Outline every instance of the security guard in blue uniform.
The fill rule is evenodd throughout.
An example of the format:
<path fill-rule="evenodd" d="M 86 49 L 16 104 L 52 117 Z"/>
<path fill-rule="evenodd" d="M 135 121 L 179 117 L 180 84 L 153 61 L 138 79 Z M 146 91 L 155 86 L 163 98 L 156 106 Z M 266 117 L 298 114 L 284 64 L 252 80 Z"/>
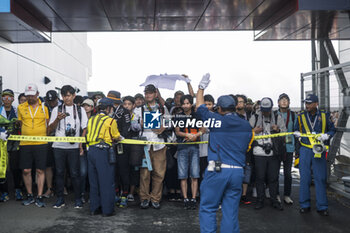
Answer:
<path fill-rule="evenodd" d="M 114 215 L 114 208 L 115 186 L 114 180 L 115 168 L 115 154 L 112 147 L 112 142 L 120 137 L 120 134 L 118 130 L 116 121 L 107 115 L 113 111 L 113 101 L 108 98 L 102 98 L 98 103 L 98 114 L 90 118 L 88 123 L 86 139 L 89 147 L 88 152 L 88 172 L 90 187 L 90 207 L 91 215 L 95 215 L 101 213 L 105 216 L 110 216 Z"/>
<path fill-rule="evenodd" d="M 220 227 L 222 232 L 239 232 L 238 211 L 241 194 L 244 175 L 243 167 L 245 166 L 246 153 L 251 143 L 254 136 L 250 125 L 247 121 L 242 119 L 234 112 L 235 108 L 235 100 L 230 96 L 220 96 L 217 102 L 218 113 L 211 112 L 205 107 L 203 94 L 210 81 L 209 74 L 203 76 L 199 85 L 199 89 L 197 93 L 197 111 L 198 117 L 204 121 L 210 119 L 216 122 L 221 122 L 221 125 L 217 124 L 210 128 L 208 156 L 208 166 L 201 184 L 200 191 L 201 196 L 199 217 L 200 219 L 200 228 L 202 233 L 212 232 L 216 232 L 217 228 L 216 219 L 216 213 L 221 202 L 223 216 Z"/>
<path fill-rule="evenodd" d="M 300 213 L 305 213 L 310 212 L 310 195 L 311 173 L 311 169 L 313 174 L 316 191 L 316 207 L 319 214 L 323 216 L 329 216 L 328 207 L 328 202 L 326 192 L 327 166 L 326 153 L 325 151 L 321 153 L 314 153 L 313 148 L 315 144 L 321 145 L 319 144 L 329 145 L 329 140 L 335 133 L 335 129 L 334 125 L 330 120 L 330 114 L 318 109 L 318 97 L 313 94 L 309 94 L 305 100 L 306 111 L 304 111 L 299 115 L 294 127 L 295 132 L 295 136 L 300 137 L 300 133 L 320 134 L 319 138 L 310 138 L 304 137 L 300 138 L 300 142 L 301 146 L 300 151 L 299 165 L 300 177 L 300 194 L 299 198 L 300 208 Z"/>

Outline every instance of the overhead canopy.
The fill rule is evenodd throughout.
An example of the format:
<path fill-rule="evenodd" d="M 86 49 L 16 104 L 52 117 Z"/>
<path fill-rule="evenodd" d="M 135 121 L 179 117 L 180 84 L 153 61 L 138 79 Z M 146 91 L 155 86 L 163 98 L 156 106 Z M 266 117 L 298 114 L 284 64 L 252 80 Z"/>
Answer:
<path fill-rule="evenodd" d="M 255 30 L 255 40 L 308 40 L 312 38 L 318 39 L 326 37 L 333 39 L 350 39 L 349 19 L 350 1 L 345 0 L 205 0 L 0 0 L 0 36 L 12 42 L 47 42 L 51 40 L 50 32 L 77 32 L 100 31 L 209 31 L 232 30 Z"/>

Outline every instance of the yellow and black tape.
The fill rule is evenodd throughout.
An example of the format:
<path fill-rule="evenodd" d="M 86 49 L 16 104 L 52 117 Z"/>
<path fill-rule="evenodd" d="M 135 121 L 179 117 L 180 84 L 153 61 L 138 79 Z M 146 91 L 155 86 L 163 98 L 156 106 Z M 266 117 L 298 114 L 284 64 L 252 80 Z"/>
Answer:
<path fill-rule="evenodd" d="M 139 144 L 143 145 L 158 144 L 177 145 L 180 144 L 206 144 L 209 142 L 207 141 L 192 142 L 180 143 L 163 142 L 157 142 L 147 141 L 131 139 L 125 139 L 121 141 L 120 142 L 120 143 L 127 144 Z"/>
<path fill-rule="evenodd" d="M 287 132 L 283 133 L 273 134 L 267 135 L 255 136 L 254 139 L 255 140 L 270 138 L 280 137 L 289 135 L 293 135 L 295 133 L 293 132 Z M 321 135 L 319 134 L 300 134 L 300 137 L 306 137 L 317 138 Z"/>
<path fill-rule="evenodd" d="M 16 135 L 11 135 L 8 139 L 8 140 L 21 141 L 41 142 L 68 142 L 81 143 L 85 143 L 86 141 L 84 137 L 64 137 L 46 136 L 34 136 Z"/>
<path fill-rule="evenodd" d="M 86 143 L 86 141 L 85 137 L 66 137 L 44 136 L 32 136 L 16 135 L 12 135 L 7 139 L 9 140 L 22 141 L 43 142 L 63 142 L 82 143 Z M 118 143 L 129 144 L 147 145 L 154 144 L 165 144 L 169 145 L 188 144 L 205 144 L 209 141 L 191 142 L 180 143 L 164 142 L 156 142 L 139 140 L 131 139 L 125 139 L 121 141 Z M 292 133 L 294 132 L 289 132 L 285 133 L 281 133 L 268 135 L 254 136 L 254 140 L 264 139 L 268 138 L 281 137 L 294 134 Z M 301 137 L 312 137 L 316 138 L 321 134 L 301 134 Z"/>

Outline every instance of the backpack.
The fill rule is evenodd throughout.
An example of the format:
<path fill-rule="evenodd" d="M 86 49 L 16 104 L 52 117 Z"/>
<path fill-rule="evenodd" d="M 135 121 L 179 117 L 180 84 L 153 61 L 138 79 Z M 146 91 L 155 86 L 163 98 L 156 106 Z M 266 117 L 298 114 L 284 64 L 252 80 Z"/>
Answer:
<path fill-rule="evenodd" d="M 291 114 L 292 118 L 292 122 L 294 126 L 295 123 L 296 115 L 294 111 L 288 110 L 288 113 Z M 275 119 L 276 124 L 277 124 L 278 114 L 278 110 L 276 110 L 274 111 Z M 288 121 L 288 125 L 286 121 L 286 127 L 288 130 L 288 126 L 289 122 Z M 287 118 L 288 120 L 288 115 Z"/>

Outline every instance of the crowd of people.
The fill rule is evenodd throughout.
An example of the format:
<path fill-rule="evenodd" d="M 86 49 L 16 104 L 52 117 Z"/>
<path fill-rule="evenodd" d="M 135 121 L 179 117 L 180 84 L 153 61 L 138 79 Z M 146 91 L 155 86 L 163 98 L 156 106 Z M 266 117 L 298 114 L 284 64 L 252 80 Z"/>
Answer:
<path fill-rule="evenodd" d="M 234 209 L 239 206 L 230 206 L 224 195 L 217 199 L 215 191 L 221 192 L 217 182 L 209 181 L 210 171 L 221 172 L 227 168 L 242 168 L 242 174 L 234 173 L 238 180 L 232 187 L 232 195 L 239 198 L 232 199 L 232 203 L 251 204 L 256 197 L 254 208 L 258 210 L 265 207 L 265 198 L 270 198 L 272 207 L 278 210 L 283 210 L 283 204 L 292 205 L 292 176 L 291 172 L 295 156 L 300 157 L 301 189 L 300 212 L 304 213 L 310 211 L 310 193 L 308 189 L 310 185 L 312 167 L 316 185 L 317 210 L 323 215 L 328 215 L 328 206 L 325 190 L 325 164 L 323 160 L 314 160 L 312 149 L 306 144 L 313 144 L 304 137 L 299 144 L 300 133 L 322 133 L 320 140 L 327 144 L 334 131 L 334 126 L 329 116 L 317 109 L 318 98 L 314 95 L 309 95 L 305 101 L 307 110 L 298 114 L 290 109 L 290 97 L 283 92 L 278 98 L 276 106 L 271 98 L 265 97 L 255 103 L 249 98 L 242 94 L 222 96 L 216 102 L 211 94 L 202 94 L 210 82 L 208 73 L 202 78 L 196 97 L 190 82 L 188 82 L 188 95 L 181 91 L 175 91 L 173 98 L 163 99 L 160 90 L 151 84 L 145 86 L 143 94 L 139 93 L 134 96 L 122 96 L 120 92 L 111 89 L 106 96 L 101 92 L 90 97 L 77 95 L 75 89 L 69 85 L 63 86 L 58 94 L 55 90 L 48 91 L 44 97 L 40 97 L 36 84 L 28 84 L 25 88 L 25 92 L 18 96 L 18 109 L 13 106 L 15 95 L 11 89 L 2 90 L 2 104 L 0 114 L 7 119 L 18 119 L 10 131 L 6 125 L 1 128 L 1 139 L 6 141 L 10 134 L 15 135 L 70 137 L 85 137 L 87 143 L 27 141 L 7 141 L 9 163 L 8 172 L 14 180 L 2 179 L 0 186 L 0 202 L 10 201 L 9 181 L 14 183 L 14 198 L 26 206 L 34 203 L 39 207 L 46 206 L 44 199 L 55 196 L 56 201 L 52 208 L 62 208 L 66 203 L 65 196 L 71 187 L 74 193 L 74 208 L 80 209 L 89 198 L 91 215 L 102 214 L 109 217 L 115 213 L 115 206 L 125 208 L 138 197 L 141 209 L 153 208 L 159 209 L 164 194 L 170 201 L 183 201 L 183 209 L 190 210 L 196 209 L 200 201 L 200 216 L 201 224 L 209 218 L 222 205 L 223 211 L 230 215 L 228 206 Z M 200 127 L 196 124 L 164 126 L 163 121 L 204 121 L 212 118 L 221 119 L 222 124 L 220 128 Z M 145 128 L 145 112 L 161 112 L 161 128 Z M 255 136 L 298 131 L 295 135 L 281 137 L 253 140 Z M 124 144 L 123 139 L 131 139 L 151 141 L 159 144 L 146 145 Z M 279 182 L 280 168 L 283 163 L 284 180 L 283 193 L 280 193 Z M 152 170 L 143 164 L 148 152 Z M 223 142 L 230 137 L 232 132 L 236 132 L 232 137 L 232 141 Z M 178 145 L 171 144 L 167 145 L 162 142 L 178 142 Z M 202 232 L 211 232 L 208 228 L 202 227 Z M 218 182 L 226 182 L 225 177 L 221 177 Z M 209 140 L 208 144 L 196 143 Z M 210 159 L 211 154 L 215 154 L 215 159 Z M 37 187 L 33 191 L 33 183 Z M 210 203 L 215 199 L 215 204 Z"/>

